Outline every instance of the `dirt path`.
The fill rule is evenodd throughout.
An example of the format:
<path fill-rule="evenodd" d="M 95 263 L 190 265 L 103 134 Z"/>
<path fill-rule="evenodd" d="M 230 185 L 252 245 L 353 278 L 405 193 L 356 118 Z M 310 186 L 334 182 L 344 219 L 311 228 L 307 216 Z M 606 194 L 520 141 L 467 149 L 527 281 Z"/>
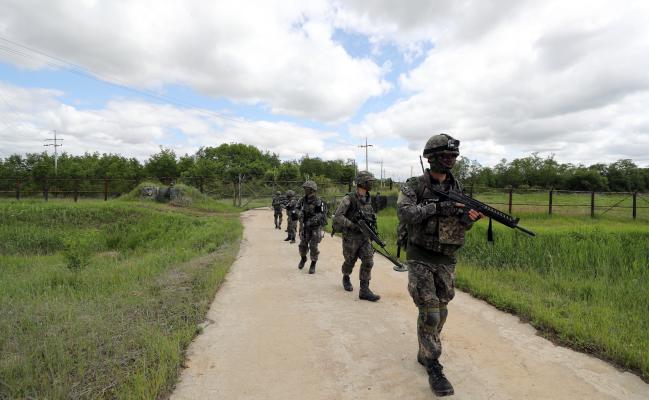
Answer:
<path fill-rule="evenodd" d="M 310 275 L 295 268 L 299 259 L 297 245 L 284 242 L 285 232 L 273 229 L 271 210 L 252 210 L 243 215 L 245 233 L 239 257 L 211 307 L 206 328 L 190 347 L 187 365 L 171 399 L 410 399 L 430 399 L 435 397 L 429 389 L 425 370 L 417 363 L 416 308 L 407 293 L 407 274 L 393 271 L 391 265 L 379 256 L 375 258 L 372 287 L 383 298 L 376 304 L 358 300 L 357 264 L 354 273 L 354 293 L 344 292 L 340 285 L 341 239 L 326 236 L 321 244 L 321 256 L 316 274 Z M 449 307 L 449 318 L 443 334 L 445 372 L 454 385 L 457 399 L 617 399 L 632 400 L 649 399 L 649 386 L 633 374 L 621 372 L 601 360 L 557 346 L 535 334 L 535 330 L 519 320 L 463 293 L 459 293 Z"/>

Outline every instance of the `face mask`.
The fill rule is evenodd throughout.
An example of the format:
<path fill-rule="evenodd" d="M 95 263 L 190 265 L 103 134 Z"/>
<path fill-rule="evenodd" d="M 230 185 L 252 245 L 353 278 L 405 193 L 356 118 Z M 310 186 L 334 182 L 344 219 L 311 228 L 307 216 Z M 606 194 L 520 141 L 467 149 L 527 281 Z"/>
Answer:
<path fill-rule="evenodd" d="M 435 172 L 442 173 L 449 173 L 455 164 L 457 157 L 457 155 L 446 153 L 440 153 L 435 155 L 431 158 L 429 158 L 430 169 Z"/>

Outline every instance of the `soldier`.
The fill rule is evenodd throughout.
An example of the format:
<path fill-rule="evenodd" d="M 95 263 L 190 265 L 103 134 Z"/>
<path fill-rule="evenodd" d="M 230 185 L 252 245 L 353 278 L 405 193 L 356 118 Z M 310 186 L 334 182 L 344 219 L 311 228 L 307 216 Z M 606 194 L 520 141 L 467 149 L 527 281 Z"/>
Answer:
<path fill-rule="evenodd" d="M 309 274 L 314 274 L 319 252 L 318 245 L 321 240 L 323 235 L 322 228 L 327 223 L 326 207 L 325 203 L 316 195 L 317 189 L 317 184 L 313 181 L 307 180 L 303 185 L 305 196 L 298 201 L 297 209 L 300 211 L 300 237 L 299 250 L 301 259 L 298 265 L 299 270 L 303 268 L 307 260 L 307 251 L 309 251 L 311 262 L 309 270 Z"/>
<path fill-rule="evenodd" d="M 274 212 L 274 220 L 276 229 L 281 229 L 282 217 L 282 209 L 285 199 L 281 195 L 281 191 L 277 191 L 275 195 L 272 199 L 272 205 Z"/>
<path fill-rule="evenodd" d="M 359 299 L 376 302 L 381 298 L 370 290 L 369 285 L 373 263 L 373 255 L 374 251 L 371 245 L 370 239 L 366 237 L 355 222 L 357 213 L 362 212 L 375 223 L 376 217 L 371 204 L 371 196 L 370 192 L 374 179 L 373 175 L 366 171 L 360 171 L 355 179 L 356 187 L 355 192 L 349 193 L 343 198 L 334 215 L 334 229 L 342 231 L 342 244 L 344 260 L 341 270 L 343 275 L 342 282 L 343 288 L 347 291 L 353 291 L 353 287 L 350 281 L 350 275 L 358 258 L 362 259 L 359 274 L 360 284 Z"/>
<path fill-rule="evenodd" d="M 299 217 L 299 213 L 297 207 L 297 201 L 295 198 L 295 192 L 292 190 L 288 190 L 286 193 L 286 199 L 285 206 L 287 217 L 287 227 L 288 237 L 283 241 L 290 241 L 290 243 L 295 243 L 296 228 Z"/>
<path fill-rule="evenodd" d="M 425 145 L 423 156 L 428 159 L 430 166 L 422 176 L 410 178 L 401 189 L 397 203 L 397 214 L 401 224 L 407 226 L 407 258 L 409 267 L 408 290 L 419 310 L 417 334 L 419 342 L 418 362 L 427 368 L 431 389 L 438 396 L 453 395 L 454 389 L 443 373 L 439 358 L 442 352 L 440 334 L 448 314 L 447 305 L 454 297 L 455 270 L 456 260 L 454 253 L 464 244 L 465 233 L 482 214 L 474 210 L 464 209 L 462 204 L 444 201 L 431 192 L 430 187 L 443 191 L 461 191 L 461 185 L 450 172 L 459 154 L 459 141 L 446 134 L 439 134 L 431 137 Z"/>

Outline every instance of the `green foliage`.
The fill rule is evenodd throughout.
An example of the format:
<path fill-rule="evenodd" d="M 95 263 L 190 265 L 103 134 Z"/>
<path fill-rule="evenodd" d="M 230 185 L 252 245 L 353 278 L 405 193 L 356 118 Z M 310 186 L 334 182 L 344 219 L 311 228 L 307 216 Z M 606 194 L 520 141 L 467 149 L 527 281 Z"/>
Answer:
<path fill-rule="evenodd" d="M 174 151 L 170 149 L 161 148 L 160 152 L 151 156 L 145 164 L 144 168 L 148 176 L 155 177 L 162 181 L 167 181 L 171 178 L 175 178 L 179 176 L 179 170 L 176 158 L 176 155 Z"/>
<path fill-rule="evenodd" d="M 223 213 L 223 208 L 174 208 L 151 203 L 85 201 L 80 203 L 29 201 L 1 201 L 0 206 L 0 262 L 2 266 L 0 300 L 0 398 L 159 398 L 171 389 L 181 366 L 184 351 L 196 333 L 219 283 L 236 255 L 241 229 L 237 214 Z M 28 233 L 13 239 L 11 234 L 24 229 Z"/>
<path fill-rule="evenodd" d="M 649 377 L 649 338 L 646 333 L 649 329 L 649 321 L 645 317 L 649 309 L 649 293 L 646 289 L 649 285 L 649 230 L 646 218 L 635 221 L 607 215 L 598 218 L 523 214 L 522 225 L 536 232 L 537 236 L 533 238 L 495 223 L 495 243 L 489 244 L 486 240 L 487 221 L 479 221 L 468 234 L 466 243 L 460 252 L 457 273 L 457 283 L 459 287 L 505 310 L 514 312 L 530 322 L 542 332 L 567 345 L 612 360 L 622 366 L 639 372 L 645 379 Z M 397 220 L 394 209 L 385 209 L 379 215 L 379 231 L 394 253 L 395 248 Z"/>

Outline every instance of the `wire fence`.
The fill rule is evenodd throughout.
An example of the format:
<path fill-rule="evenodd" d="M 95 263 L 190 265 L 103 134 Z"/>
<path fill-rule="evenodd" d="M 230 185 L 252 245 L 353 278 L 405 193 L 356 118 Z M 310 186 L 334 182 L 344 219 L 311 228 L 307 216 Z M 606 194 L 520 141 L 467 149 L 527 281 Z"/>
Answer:
<path fill-rule="evenodd" d="M 252 202 L 266 204 L 278 192 L 284 194 L 291 189 L 299 196 L 302 192 L 303 181 L 274 181 L 250 180 L 242 176 L 233 182 L 225 182 L 219 179 L 196 176 L 191 177 L 135 179 L 125 178 L 58 178 L 44 177 L 39 179 L 29 178 L 0 178 L 0 197 L 20 200 L 40 198 L 47 201 L 51 198 L 77 200 L 82 199 L 112 199 L 133 191 L 142 182 L 149 181 L 154 182 L 161 181 L 160 185 L 173 185 L 181 183 L 192 186 L 211 198 L 223 200 L 230 199 L 235 206 L 246 207 Z M 534 189 L 495 188 L 480 186 L 471 186 L 464 189 L 467 194 L 510 214 L 525 213 L 540 213 L 583 216 L 613 215 L 626 216 L 636 219 L 640 216 L 649 218 L 649 193 L 631 192 L 607 192 Z M 317 182 L 319 195 L 328 201 L 332 210 L 342 197 L 352 190 L 352 182 Z M 377 204 L 379 208 L 396 204 L 397 196 L 393 194 L 381 197 Z M 390 186 L 387 190 L 394 189 Z"/>

